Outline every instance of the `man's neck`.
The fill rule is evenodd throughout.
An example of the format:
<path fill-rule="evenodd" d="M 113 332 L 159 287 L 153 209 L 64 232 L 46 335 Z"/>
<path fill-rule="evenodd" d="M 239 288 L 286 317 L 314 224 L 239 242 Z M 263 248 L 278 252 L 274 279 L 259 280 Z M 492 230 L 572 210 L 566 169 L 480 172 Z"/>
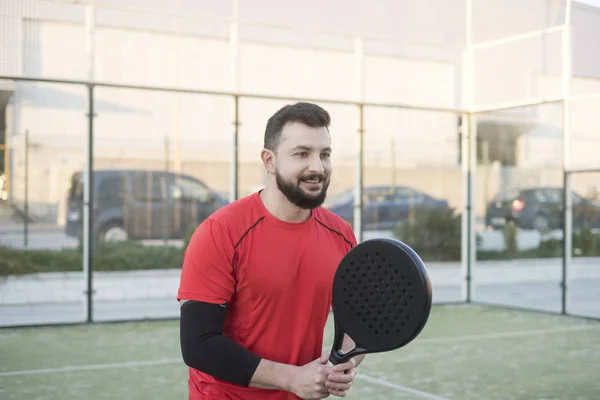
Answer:
<path fill-rule="evenodd" d="M 260 194 L 260 198 L 264 205 L 271 215 L 272 215 L 276 218 L 286 222 L 295 223 L 299 223 L 304 221 L 310 217 L 311 211 L 300 208 L 292 203 L 278 190 L 267 185 Z"/>

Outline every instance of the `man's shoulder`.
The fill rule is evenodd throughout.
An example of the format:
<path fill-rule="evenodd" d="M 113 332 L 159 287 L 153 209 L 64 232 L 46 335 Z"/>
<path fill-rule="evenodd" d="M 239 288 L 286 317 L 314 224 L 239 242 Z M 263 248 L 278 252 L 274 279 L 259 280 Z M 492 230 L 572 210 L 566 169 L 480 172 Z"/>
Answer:
<path fill-rule="evenodd" d="M 353 230 L 350 224 L 345 220 L 338 215 L 327 209 L 323 207 L 320 207 L 315 210 L 314 216 L 315 220 L 325 228 L 339 235 L 342 235 L 346 241 L 353 243 L 355 242 Z"/>
<path fill-rule="evenodd" d="M 253 210 L 257 210 L 254 204 L 254 200 L 255 193 L 249 195 L 233 201 L 214 211 L 209 218 L 214 221 L 226 224 L 233 222 L 235 222 L 237 218 L 243 214 L 251 213 Z"/>
<path fill-rule="evenodd" d="M 247 196 L 234 201 L 220 208 L 212 213 L 205 222 L 218 225 L 220 229 L 224 230 L 231 236 L 232 240 L 241 235 L 251 226 L 264 217 L 263 213 L 256 203 L 257 192 Z"/>

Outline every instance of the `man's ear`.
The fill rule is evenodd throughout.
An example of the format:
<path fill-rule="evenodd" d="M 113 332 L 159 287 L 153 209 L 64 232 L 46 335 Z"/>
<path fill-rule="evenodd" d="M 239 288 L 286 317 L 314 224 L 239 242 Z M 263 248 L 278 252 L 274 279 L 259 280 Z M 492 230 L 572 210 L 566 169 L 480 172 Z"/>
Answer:
<path fill-rule="evenodd" d="M 275 155 L 271 150 L 267 149 L 263 149 L 261 152 L 261 158 L 265 167 L 266 171 L 271 174 L 275 174 L 275 166 L 276 162 Z"/>

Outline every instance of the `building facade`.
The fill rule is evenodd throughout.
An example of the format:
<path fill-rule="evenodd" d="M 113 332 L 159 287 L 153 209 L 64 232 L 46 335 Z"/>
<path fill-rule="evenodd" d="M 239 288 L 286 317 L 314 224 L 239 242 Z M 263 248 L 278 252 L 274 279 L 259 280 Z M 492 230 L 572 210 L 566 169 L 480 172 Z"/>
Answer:
<path fill-rule="evenodd" d="M 93 15 L 85 3 L 30 0 L 0 2 L 0 75 L 103 82 L 118 84 L 257 94 L 278 99 L 240 98 L 238 112 L 240 195 L 247 194 L 264 184 L 264 175 L 259 156 L 266 119 L 279 107 L 298 98 L 326 99 L 415 106 L 423 109 L 370 106 L 364 109 L 365 185 L 404 183 L 462 206 L 459 123 L 460 111 L 466 106 L 464 65 L 467 35 L 464 3 L 439 0 L 424 2 L 379 1 L 350 5 L 341 1 L 308 1 L 289 9 L 272 0 L 240 1 L 238 25 L 230 20 L 235 2 L 211 2 L 151 1 L 136 9 L 140 2 L 96 0 Z M 234 97 L 122 88 L 97 87 L 94 92 L 94 155 L 96 168 L 138 168 L 179 170 L 196 176 L 221 193 L 230 190 Z M 0 80 L 0 113 L 4 118 L 2 137 L 10 152 L 8 171 L 12 201 L 23 202 L 24 182 L 28 180 L 31 209 L 64 223 L 64 203 L 71 173 L 84 168 L 88 123 L 88 93 L 87 86 Z M 472 100 L 475 107 L 562 96 L 562 33 L 551 30 L 564 22 L 565 2 L 550 0 L 473 0 L 472 42 L 479 43 L 542 29 L 551 29 L 546 34 L 473 51 Z M 496 191 L 507 185 L 562 185 L 562 104 L 554 103 L 477 116 L 479 170 L 476 179 L 479 214 Z M 600 93 L 600 9 L 573 2 L 572 19 L 572 94 Z M 331 127 L 336 173 L 333 194 L 353 186 L 359 110 L 352 104 L 324 104 L 334 119 Z M 598 100 L 590 99 L 573 103 L 571 158 L 581 165 L 599 164 Z"/>

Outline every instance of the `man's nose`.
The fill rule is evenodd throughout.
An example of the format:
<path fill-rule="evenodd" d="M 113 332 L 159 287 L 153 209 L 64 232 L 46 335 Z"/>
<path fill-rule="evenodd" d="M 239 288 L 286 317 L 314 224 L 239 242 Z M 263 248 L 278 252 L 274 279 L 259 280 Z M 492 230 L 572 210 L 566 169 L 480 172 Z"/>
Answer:
<path fill-rule="evenodd" d="M 317 155 L 318 156 L 311 157 L 311 161 L 309 167 L 310 171 L 318 173 L 323 173 L 324 171 L 323 163 L 322 162 L 321 157 Z"/>

